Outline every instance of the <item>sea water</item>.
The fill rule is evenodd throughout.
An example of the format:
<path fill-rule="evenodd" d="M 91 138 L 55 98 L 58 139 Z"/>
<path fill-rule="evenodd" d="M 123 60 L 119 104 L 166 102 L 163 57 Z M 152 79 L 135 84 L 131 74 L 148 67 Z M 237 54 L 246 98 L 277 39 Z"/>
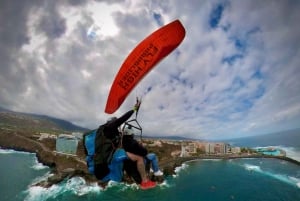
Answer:
<path fill-rule="evenodd" d="M 94 184 L 87 185 L 83 179 L 79 177 L 75 177 L 53 186 L 49 188 L 44 188 L 33 185 L 42 180 L 50 176 L 50 169 L 37 162 L 36 155 L 27 153 L 0 149 L 0 201 L 18 201 L 22 200 L 31 201 L 74 201 L 89 200 L 93 201 L 98 200 L 104 201 L 109 200 L 125 200 L 132 201 L 136 200 L 151 201 L 162 201 L 166 200 L 173 201 L 222 201 L 226 200 L 245 201 L 282 201 L 300 201 L 300 166 L 294 164 L 289 162 L 277 159 L 242 159 L 220 160 L 198 160 L 185 163 L 180 167 L 176 168 L 176 175 L 166 177 L 164 182 L 153 189 L 144 191 L 139 189 L 138 185 L 129 185 L 122 183 L 109 183 L 108 187 L 104 189 Z M 247 139 L 243 141 L 235 142 L 244 146 L 253 147 L 258 146 L 262 147 L 267 146 L 279 147 L 287 152 L 287 156 L 300 161 L 300 135 L 294 133 L 293 135 L 273 136 L 271 141 L 265 138 Z"/>
<path fill-rule="evenodd" d="M 286 152 L 286 156 L 294 159 L 298 161 L 300 161 L 300 129 L 296 129 L 289 131 L 281 132 L 273 134 L 243 138 L 236 139 L 227 141 L 232 145 L 235 146 L 249 147 L 252 148 L 265 148 L 272 147 L 276 149 L 280 149 L 285 151 Z"/>
<path fill-rule="evenodd" d="M 24 200 L 27 195 L 26 191 L 30 189 L 30 186 L 39 181 L 49 176 L 49 168 L 39 163 L 38 162 L 35 154 L 24 152 L 18 152 L 11 150 L 6 150 L 0 149 L 0 200 L 14 201 L 19 200 Z"/>
<path fill-rule="evenodd" d="M 272 201 L 280 200 L 291 201 L 300 201 L 300 167 L 292 163 L 275 159 L 243 159 L 221 160 L 199 160 L 187 162 L 180 167 L 176 169 L 177 174 L 166 178 L 165 182 L 152 189 L 144 191 L 139 189 L 138 185 L 127 185 L 123 183 L 115 183 L 111 182 L 108 187 L 104 189 L 94 184 L 87 185 L 83 179 L 79 177 L 75 177 L 53 186 L 49 188 L 45 188 L 34 186 L 35 183 L 49 176 L 50 169 L 38 163 L 35 154 L 29 154 L 22 152 L 0 150 L 0 170 L 1 174 L 0 187 L 1 200 L 6 201 L 15 201 L 22 200 L 33 201 L 54 200 L 58 201 L 101 200 L 153 200 L 208 201 L 212 200 L 216 201 L 220 200 L 259 201 L 257 200 Z"/>

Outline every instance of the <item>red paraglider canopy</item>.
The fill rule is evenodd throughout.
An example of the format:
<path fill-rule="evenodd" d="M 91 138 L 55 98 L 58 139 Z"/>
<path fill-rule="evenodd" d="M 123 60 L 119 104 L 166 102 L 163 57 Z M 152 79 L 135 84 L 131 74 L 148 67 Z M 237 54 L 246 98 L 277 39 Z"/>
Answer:
<path fill-rule="evenodd" d="M 127 96 L 130 92 L 137 84 L 156 64 L 169 54 L 181 43 L 185 36 L 185 30 L 183 26 L 179 20 L 176 20 L 162 27 L 154 32 L 137 45 L 133 51 L 129 55 L 124 62 L 116 76 L 111 88 L 107 101 L 105 112 L 111 114 L 115 112 L 121 105 Z"/>

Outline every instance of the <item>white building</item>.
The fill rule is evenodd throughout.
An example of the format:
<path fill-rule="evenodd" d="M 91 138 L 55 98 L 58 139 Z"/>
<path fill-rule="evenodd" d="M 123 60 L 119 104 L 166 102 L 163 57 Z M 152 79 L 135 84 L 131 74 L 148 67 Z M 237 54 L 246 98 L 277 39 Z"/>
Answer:
<path fill-rule="evenodd" d="M 82 140 L 83 138 L 83 133 L 79 132 L 72 132 L 72 136 L 76 137 L 78 140 Z"/>
<path fill-rule="evenodd" d="M 196 143 L 187 143 L 187 145 L 182 144 L 181 147 L 181 152 L 180 156 L 183 157 L 187 157 L 192 155 L 193 154 L 197 153 L 197 148 Z"/>
<path fill-rule="evenodd" d="M 239 147 L 231 147 L 231 152 L 234 154 L 241 153 L 241 148 Z"/>
<path fill-rule="evenodd" d="M 56 139 L 58 137 L 56 135 L 47 133 L 40 133 L 38 141 L 39 140 L 40 141 L 44 139 L 50 139 L 48 138 L 52 139 Z"/>
<path fill-rule="evenodd" d="M 205 146 L 205 152 L 208 154 L 225 154 L 229 152 L 230 146 L 229 144 L 221 143 L 206 143 Z"/>

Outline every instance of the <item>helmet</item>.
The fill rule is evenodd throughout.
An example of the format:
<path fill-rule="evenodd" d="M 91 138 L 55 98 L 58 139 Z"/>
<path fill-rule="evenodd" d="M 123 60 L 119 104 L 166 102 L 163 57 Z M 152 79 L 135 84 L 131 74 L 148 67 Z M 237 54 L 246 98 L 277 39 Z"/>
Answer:
<path fill-rule="evenodd" d="M 109 118 L 108 118 L 106 123 L 109 123 L 116 120 L 118 118 L 116 117 L 111 117 Z"/>
<path fill-rule="evenodd" d="M 134 130 L 130 127 L 125 127 L 123 134 L 126 135 L 134 135 Z"/>

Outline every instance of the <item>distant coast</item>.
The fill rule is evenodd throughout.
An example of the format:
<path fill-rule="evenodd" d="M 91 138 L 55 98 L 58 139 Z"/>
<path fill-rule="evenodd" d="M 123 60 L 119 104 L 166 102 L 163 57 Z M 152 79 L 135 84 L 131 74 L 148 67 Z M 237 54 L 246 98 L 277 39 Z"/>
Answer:
<path fill-rule="evenodd" d="M 295 164 L 300 166 L 300 162 L 291 158 L 284 156 L 273 156 L 267 155 L 249 154 L 251 155 L 245 154 L 241 154 L 243 155 L 207 155 L 191 157 L 178 158 L 177 160 L 181 162 L 181 163 L 190 161 L 194 160 L 209 159 L 215 159 L 226 160 L 244 158 L 270 158 L 282 160 Z"/>
<path fill-rule="evenodd" d="M 89 183 L 96 182 L 100 185 L 102 185 L 93 175 L 89 174 L 86 165 L 84 158 L 83 148 L 82 144 L 79 144 L 79 148 L 77 156 L 66 155 L 57 153 L 53 151 L 55 146 L 55 141 L 52 140 L 38 141 L 31 136 L 33 135 L 20 131 L 11 131 L 3 129 L 0 129 L 0 148 L 5 149 L 12 149 L 18 151 L 22 151 L 36 153 L 39 162 L 51 168 L 54 175 L 46 180 L 35 185 L 46 187 L 49 187 L 62 181 L 67 178 L 78 176 L 82 177 Z M 271 156 L 259 154 L 250 154 L 246 153 L 240 154 L 208 155 L 203 154 L 198 156 L 188 157 L 169 157 L 174 150 L 181 148 L 168 145 L 166 144 L 159 148 L 154 149 L 159 152 L 159 164 L 165 175 L 175 175 L 175 168 L 180 166 L 184 163 L 188 161 L 203 159 L 219 159 L 224 160 L 242 158 L 274 158 L 290 162 L 300 166 L 300 162 L 284 156 Z"/>

